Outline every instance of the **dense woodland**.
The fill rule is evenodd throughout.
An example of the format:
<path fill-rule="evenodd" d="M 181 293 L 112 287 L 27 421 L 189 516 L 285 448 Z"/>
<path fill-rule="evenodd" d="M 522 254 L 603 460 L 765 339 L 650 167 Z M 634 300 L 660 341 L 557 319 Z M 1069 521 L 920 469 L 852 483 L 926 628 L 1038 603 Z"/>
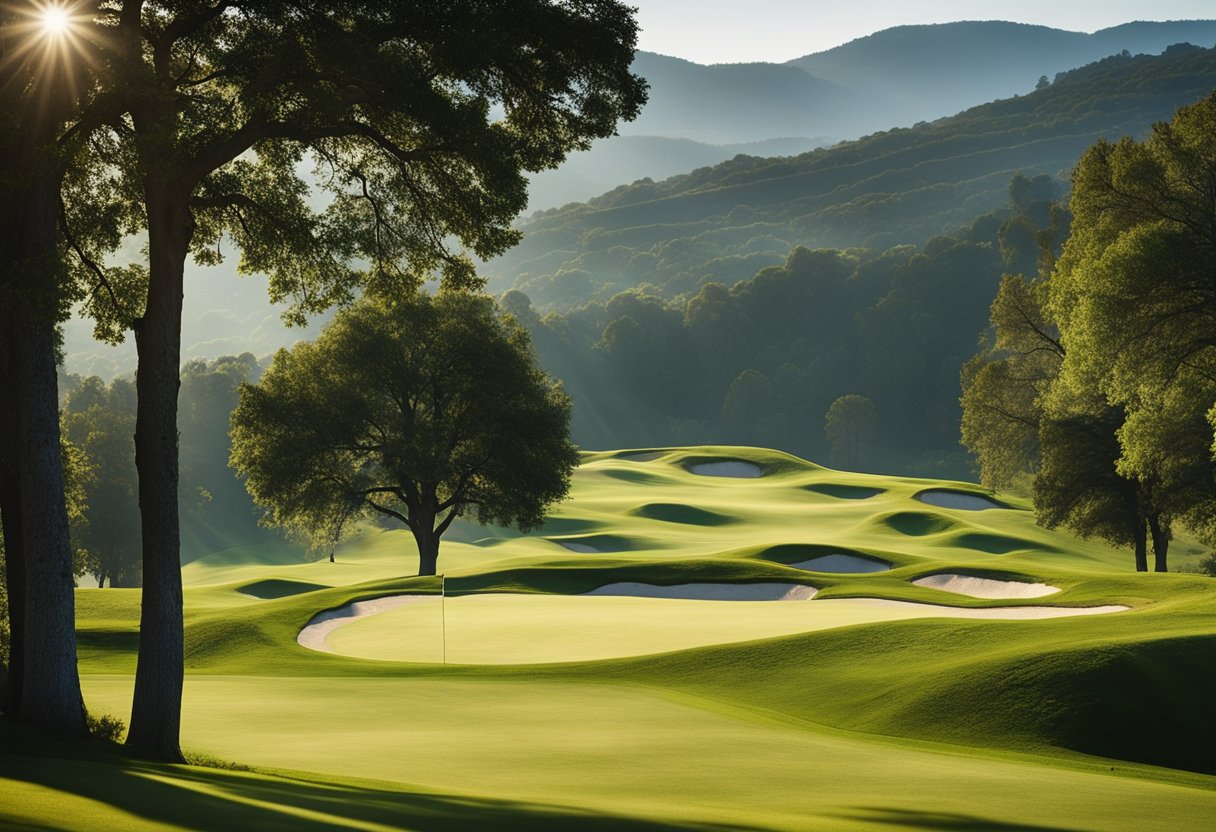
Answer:
<path fill-rule="evenodd" d="M 564 313 L 539 314 L 522 291 L 507 292 L 502 303 L 530 327 L 542 364 L 566 383 L 576 403 L 574 437 L 587 447 L 607 447 L 720 442 L 780 447 L 813 459 L 830 459 L 823 419 L 834 399 L 854 393 L 871 399 L 878 415 L 869 461 L 875 470 L 966 476 L 969 466 L 958 443 L 959 368 L 976 350 L 1002 272 L 1035 269 L 1038 231 L 1067 223 L 1063 213 L 1051 209 L 1059 184 L 1042 175 L 1032 179 L 1018 175 L 1011 181 L 1012 205 L 983 215 L 955 235 L 934 237 L 922 247 L 900 246 L 881 251 L 794 248 L 782 262 L 735 284 L 705 283 L 696 294 L 666 300 L 653 286 L 627 291 Z"/>

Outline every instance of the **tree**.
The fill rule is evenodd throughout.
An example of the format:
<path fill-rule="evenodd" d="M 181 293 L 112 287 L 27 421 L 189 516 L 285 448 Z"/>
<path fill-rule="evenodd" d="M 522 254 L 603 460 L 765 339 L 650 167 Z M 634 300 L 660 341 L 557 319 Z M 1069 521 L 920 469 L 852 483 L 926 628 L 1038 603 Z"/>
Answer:
<path fill-rule="evenodd" d="M 767 423 L 773 416 L 775 400 L 772 384 L 765 375 L 754 369 L 747 369 L 737 375 L 727 391 L 720 410 L 719 421 L 727 430 L 732 441 L 737 442 L 750 440 L 754 442 L 766 432 Z"/>
<path fill-rule="evenodd" d="M 83 484 L 86 509 L 85 521 L 73 528 L 73 540 L 84 552 L 85 568 L 97 581 L 100 588 L 106 585 L 132 587 L 140 585 L 140 535 L 136 472 L 132 439 L 135 427 L 136 397 L 134 384 L 122 379 L 113 380 L 107 388 L 96 376 L 82 380 L 66 399 L 62 419 L 64 436 L 78 448 L 87 461 L 92 474 Z"/>
<path fill-rule="evenodd" d="M 0 527 L 0 712 L 12 715 L 20 714 L 22 663 L 21 649 L 24 619 L 16 614 L 10 601 L 11 593 L 21 590 L 21 583 L 12 579 L 9 566 L 20 561 L 8 557 L 8 542 L 14 538 L 7 528 Z M 86 524 L 86 485 L 95 477 L 96 471 L 79 448 L 63 437 L 60 447 L 61 467 L 64 478 L 65 512 L 69 522 L 75 529 Z M 85 552 L 76 548 L 72 554 L 70 570 L 66 582 L 74 586 L 74 579 L 85 572 Z M 62 726 L 53 726 L 58 730 L 62 730 Z"/>
<path fill-rule="evenodd" d="M 92 228 L 90 215 L 119 217 L 127 232 L 147 230 L 147 264 L 105 268 L 101 244 L 76 246 L 79 279 L 93 289 L 88 309 L 98 319 L 99 333 L 113 340 L 132 329 L 139 357 L 136 451 L 142 519 L 144 598 L 129 746 L 165 760 L 181 760 L 178 738 L 183 660 L 176 420 L 184 263 L 189 256 L 204 264 L 218 261 L 225 237 L 240 249 L 242 270 L 269 274 L 273 299 L 294 298 L 293 320 L 352 298 L 360 288 L 383 294 L 407 292 L 438 273 L 451 288 L 478 285 L 471 257 L 490 258 L 520 239 L 509 223 L 526 205 L 526 172 L 556 166 L 568 152 L 614 132 L 618 119 L 635 117 L 645 98 L 645 82 L 629 72 L 637 32 L 631 9 L 616 0 L 531 0 L 503 3 L 366 0 L 251 4 L 189 0 L 123 0 L 112 37 L 113 94 L 124 116 L 108 120 L 111 133 L 88 144 L 94 156 L 65 213 L 65 228 Z M 311 160 L 329 205 L 317 214 L 298 168 Z M 448 251 L 455 239 L 469 254 Z"/>
<path fill-rule="evenodd" d="M 1127 413 L 1119 434 L 1119 472 L 1151 485 L 1164 510 L 1211 537 L 1216 535 L 1216 467 L 1213 463 L 1211 409 L 1216 398 L 1216 289 L 1211 277 L 1216 271 L 1216 98 L 1216 94 L 1178 111 L 1171 122 L 1155 124 L 1147 140 L 1100 141 L 1085 153 L 1074 171 L 1070 206 L 1075 219 L 1052 283 L 1051 304 L 1068 351 L 1062 374 L 1073 388 L 1095 388 Z M 1153 536 L 1168 544 L 1168 524 Z M 1163 551 L 1156 568 L 1166 568 Z"/>
<path fill-rule="evenodd" d="M 73 295 L 64 277 L 57 229 L 60 185 L 86 130 L 76 130 L 95 101 L 93 80 L 96 26 L 88 25 L 64 34 L 45 24 L 45 4 L 23 0 L 0 2 L 0 412 L 0 522 L 4 527 L 7 601 L 12 625 L 7 689 L 8 709 L 27 720 L 59 732 L 85 734 L 85 721 L 76 662 L 72 556 L 60 439 L 56 374 L 56 324 L 67 315 Z"/>
<path fill-rule="evenodd" d="M 1137 571 L 1147 570 L 1146 535 L 1152 530 L 1155 552 L 1163 560 L 1168 526 L 1150 482 L 1127 476 L 1118 470 L 1118 432 L 1124 424 L 1124 410 L 1108 403 L 1097 390 L 1071 387 L 1060 378 L 1065 352 L 1060 333 L 1047 307 L 1051 278 L 1030 280 L 1020 275 L 1005 275 L 991 309 L 992 343 L 968 362 L 962 373 L 962 441 L 979 462 L 982 483 L 992 488 L 1008 488 L 1029 477 L 1038 522 L 1050 528 L 1063 526 L 1085 537 L 1098 536 L 1115 545 L 1132 547 Z M 1050 248 L 1043 259 L 1051 261 Z"/>
<path fill-rule="evenodd" d="M 335 541 L 352 520 L 376 514 L 399 521 L 411 531 L 419 549 L 419 575 L 435 575 L 440 538 L 457 516 L 472 515 L 478 522 L 534 528 L 542 524 L 547 506 L 565 496 L 578 451 L 567 439 L 571 405 L 568 396 L 534 365 L 528 335 L 514 320 L 497 315 L 491 299 L 466 293 L 447 292 L 434 296 L 419 294 L 392 301 L 364 301 L 339 314 L 316 341 L 280 351 L 258 385 L 242 385 L 239 403 L 232 416 L 232 464 L 245 478 L 252 497 L 268 510 L 271 522 L 304 530 L 319 541 Z"/>
<path fill-rule="evenodd" d="M 876 413 L 873 403 L 869 398 L 854 394 L 838 397 L 826 412 L 825 431 L 829 442 L 832 464 L 855 470 L 867 463 L 873 444 Z"/>

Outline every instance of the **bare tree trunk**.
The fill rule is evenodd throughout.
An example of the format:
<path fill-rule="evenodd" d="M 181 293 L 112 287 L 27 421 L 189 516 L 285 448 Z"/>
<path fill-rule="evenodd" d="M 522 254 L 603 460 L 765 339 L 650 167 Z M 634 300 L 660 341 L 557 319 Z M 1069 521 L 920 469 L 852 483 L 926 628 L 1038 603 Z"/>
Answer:
<path fill-rule="evenodd" d="M 1136 530 L 1134 537 L 1135 566 L 1137 572 L 1148 572 L 1147 559 L 1146 527 L 1144 521 L 1141 521 L 1136 524 Z"/>
<path fill-rule="evenodd" d="M 147 309 L 134 328 L 138 354 L 137 387 L 136 460 L 142 533 L 143 581 L 139 652 L 128 746 L 142 755 L 165 761 L 180 761 L 180 717 L 184 667 L 183 626 L 178 493 L 179 470 L 177 420 L 177 402 L 180 383 L 180 344 L 184 265 L 194 225 L 185 197 L 167 189 L 147 192 L 150 268 Z"/>
<path fill-rule="evenodd" d="M 66 511 L 59 428 L 55 327 L 58 303 L 57 227 L 59 175 L 45 174 L 10 194 L 2 214 L 5 236 L 2 255 L 5 278 L 18 282 L 20 295 L 7 312 L 5 332 L 11 403 L 16 420 L 17 493 L 20 504 L 18 570 L 24 567 L 23 594 L 19 589 L 16 603 L 23 607 L 20 630 L 20 716 L 55 732 L 85 734 L 84 712 L 77 667 L 74 610 L 74 577 Z"/>
<path fill-rule="evenodd" d="M 1168 572 L 1167 555 L 1170 541 L 1172 536 L 1169 523 L 1163 522 L 1159 514 L 1150 515 L 1148 520 L 1154 556 L 1154 572 Z"/>
<path fill-rule="evenodd" d="M 432 576 L 436 574 L 440 537 L 434 531 L 434 512 L 420 511 L 418 519 L 411 517 L 414 527 L 413 533 L 419 553 L 419 576 Z"/>
<path fill-rule="evenodd" d="M 7 666 L 3 689 L 0 693 L 0 708 L 9 713 L 19 713 L 23 664 L 25 583 L 24 548 L 21 533 L 22 526 L 20 489 L 17 460 L 17 427 L 16 404 L 9 375 L 8 354 L 8 341 L 13 331 L 11 316 L 5 315 L 0 330 L 0 526 L 2 526 L 10 640 L 8 656 L 2 657 Z"/>

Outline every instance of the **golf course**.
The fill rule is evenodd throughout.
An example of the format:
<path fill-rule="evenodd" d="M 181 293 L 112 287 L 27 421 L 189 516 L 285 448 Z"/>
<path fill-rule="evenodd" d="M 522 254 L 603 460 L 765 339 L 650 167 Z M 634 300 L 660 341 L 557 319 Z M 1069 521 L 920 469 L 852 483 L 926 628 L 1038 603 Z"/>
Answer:
<path fill-rule="evenodd" d="M 286 547 L 237 549 L 208 556 L 183 568 L 186 646 L 182 741 L 190 766 L 138 762 L 101 743 L 59 745 L 9 724 L 0 759 L 0 827 L 38 829 L 349 828 L 729 829 L 1176 830 L 1200 828 L 1216 815 L 1216 744 L 1209 693 L 1216 687 L 1216 581 L 1200 575 L 1134 573 L 1129 553 L 1037 526 L 1027 501 L 970 484 L 839 472 L 773 450 L 707 446 L 584 453 L 567 499 L 531 534 L 459 522 L 442 545 L 438 577 L 414 577 L 418 557 L 409 533 L 368 528 L 329 559 L 308 560 Z M 128 716 L 138 647 L 139 591 L 79 589 L 76 595 L 82 686 L 90 714 Z"/>

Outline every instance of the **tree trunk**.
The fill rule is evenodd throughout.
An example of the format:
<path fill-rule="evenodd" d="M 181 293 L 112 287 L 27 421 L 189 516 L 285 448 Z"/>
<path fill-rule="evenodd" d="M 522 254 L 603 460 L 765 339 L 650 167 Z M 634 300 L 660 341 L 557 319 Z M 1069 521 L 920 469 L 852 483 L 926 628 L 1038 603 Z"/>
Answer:
<path fill-rule="evenodd" d="M 1149 526 L 1154 556 L 1154 572 L 1168 572 L 1167 555 L 1171 536 L 1171 530 L 1168 522 L 1163 522 L 1159 514 L 1149 516 Z"/>
<path fill-rule="evenodd" d="M 141 755 L 164 761 L 180 761 L 180 715 L 184 668 L 183 624 L 178 495 L 179 465 L 178 457 L 177 402 L 180 379 L 180 344 L 184 265 L 194 224 L 184 195 L 149 189 L 146 194 L 148 215 L 150 271 L 147 304 L 144 316 L 135 324 L 138 365 L 136 384 L 138 400 L 135 441 L 142 538 L 143 583 L 139 651 L 130 730 L 126 744 Z"/>
<path fill-rule="evenodd" d="M 57 224 L 61 173 L 37 142 L 44 140 L 37 125 L 30 125 L 28 137 L 33 146 L 3 159 L 10 167 L 2 172 L 11 187 L 0 209 L 0 280 L 4 281 L 4 330 L 9 406 L 5 419 L 14 438 L 9 448 L 16 461 L 16 479 L 7 483 L 8 500 L 18 500 L 15 516 L 10 501 L 4 519 L 17 523 L 18 544 L 12 562 L 18 571 L 8 579 L 22 581 L 12 601 L 20 612 L 15 636 L 21 663 L 13 670 L 20 686 L 18 715 L 32 723 L 60 733 L 86 732 L 75 648 L 75 605 L 72 554 L 64 495 L 55 345 L 55 328 L 60 300 Z"/>
<path fill-rule="evenodd" d="M 1144 522 L 1139 522 L 1134 537 L 1135 564 L 1137 572 L 1148 572 L 1147 557 L 1146 530 Z"/>
<path fill-rule="evenodd" d="M 414 522 L 414 529 L 413 533 L 419 553 L 419 576 L 434 576 L 436 572 L 440 537 L 434 531 L 434 513 L 428 516 L 422 516 L 416 521 L 412 516 L 410 520 Z"/>
<path fill-rule="evenodd" d="M 12 319 L 5 318 L 0 334 L 0 525 L 3 531 L 3 540 L 10 640 L 8 656 L 1 657 L 7 665 L 3 688 L 0 692 L 0 709 L 12 714 L 19 713 L 23 664 L 25 580 L 20 491 L 17 460 L 17 420 L 14 399 L 8 373 L 8 339 L 13 331 Z"/>

